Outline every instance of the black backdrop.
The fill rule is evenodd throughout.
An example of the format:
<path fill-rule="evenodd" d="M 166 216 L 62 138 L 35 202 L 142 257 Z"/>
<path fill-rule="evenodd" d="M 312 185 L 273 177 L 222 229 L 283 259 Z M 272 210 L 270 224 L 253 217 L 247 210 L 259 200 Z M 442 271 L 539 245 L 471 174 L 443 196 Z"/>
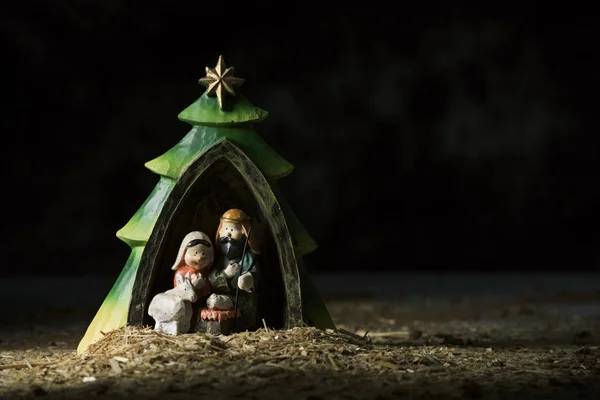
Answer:
<path fill-rule="evenodd" d="M 158 178 L 142 165 L 170 148 L 188 132 L 190 126 L 177 120 L 177 114 L 203 93 L 197 82 L 207 66 L 213 67 L 220 53 L 246 82 L 241 89 L 252 103 L 270 112 L 270 117 L 256 127 L 263 138 L 297 169 L 280 183 L 287 199 L 321 247 L 307 258 L 310 270 L 516 270 L 598 269 L 599 205 L 597 102 L 598 66 L 593 18 L 535 18 L 537 10 L 523 9 L 520 18 L 474 17 L 449 8 L 430 13 L 396 13 L 377 7 L 325 15 L 312 9 L 277 10 L 263 5 L 250 12 L 227 4 L 177 1 L 177 7 L 109 1 L 14 3 L 3 16 L 2 197 L 4 238 L 1 242 L 3 274 L 118 274 L 130 249 L 114 236 L 148 196 Z"/>

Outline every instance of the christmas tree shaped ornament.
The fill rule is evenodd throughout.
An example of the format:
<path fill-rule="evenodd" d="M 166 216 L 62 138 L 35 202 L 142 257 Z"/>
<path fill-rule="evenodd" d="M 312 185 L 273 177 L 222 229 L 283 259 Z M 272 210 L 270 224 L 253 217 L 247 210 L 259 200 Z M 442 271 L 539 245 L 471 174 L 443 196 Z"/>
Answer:
<path fill-rule="evenodd" d="M 197 299 L 169 291 L 197 308 L 190 321 L 190 330 L 238 330 L 256 327 L 256 321 L 264 320 L 272 328 L 288 328 L 305 325 L 335 329 L 328 311 L 307 273 L 302 257 L 315 250 L 317 246 L 287 204 L 277 184 L 277 180 L 291 173 L 294 167 L 279 155 L 255 132 L 253 125 L 265 119 L 268 113 L 250 103 L 238 90 L 244 79 L 233 77 L 233 68 L 226 68 L 223 58 L 219 57 L 216 68 L 206 68 L 206 76 L 198 82 L 207 88 L 199 98 L 179 114 L 179 119 L 192 125 L 191 131 L 172 148 L 157 158 L 146 163 L 146 167 L 159 176 L 158 182 L 146 200 L 126 225 L 117 232 L 117 237 L 130 246 L 131 253 L 121 273 L 88 328 L 76 351 L 82 353 L 105 333 L 125 325 L 156 327 L 156 322 L 149 313 L 150 304 L 155 297 L 178 286 L 178 278 L 183 286 L 205 286 L 208 279 L 210 295 L 202 288 Z M 177 264 L 185 256 L 180 249 L 196 246 L 200 243 L 184 243 L 186 236 L 194 233 L 217 239 L 212 243 L 215 261 L 206 272 L 195 275 L 190 265 Z M 232 247 L 225 238 L 230 232 L 240 240 Z M 212 321 L 220 320 L 215 311 L 229 311 L 216 327 Z M 236 326 L 221 324 L 232 314 Z M 183 321 L 175 331 L 185 330 L 187 321 Z M 176 277 L 178 268 L 183 268 L 182 278 Z M 247 248 L 238 254 L 242 241 Z"/>

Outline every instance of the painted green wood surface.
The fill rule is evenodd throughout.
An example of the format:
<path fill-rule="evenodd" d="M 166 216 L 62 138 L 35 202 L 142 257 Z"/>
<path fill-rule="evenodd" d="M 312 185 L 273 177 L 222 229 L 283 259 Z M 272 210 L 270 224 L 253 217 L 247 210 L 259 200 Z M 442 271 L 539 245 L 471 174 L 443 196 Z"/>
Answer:
<path fill-rule="evenodd" d="M 335 325 L 326 306 L 321 297 L 317 289 L 309 275 L 301 255 L 297 255 L 298 270 L 301 284 L 303 312 L 308 323 L 321 329 L 336 329 Z"/>
<path fill-rule="evenodd" d="M 146 167 L 157 174 L 175 179 L 179 178 L 185 169 L 210 148 L 223 139 L 227 139 L 242 149 L 268 179 L 278 179 L 292 173 L 294 166 L 284 159 L 271 148 L 253 129 L 249 124 L 239 127 L 194 126 L 184 138 L 171 149 L 159 157 L 146 163 Z"/>
<path fill-rule="evenodd" d="M 312 252 L 316 250 L 318 246 L 311 236 L 299 220 L 287 202 L 280 189 L 276 181 L 269 181 L 270 185 L 280 205 L 285 216 L 289 231 L 292 236 L 295 252 L 301 256 Z"/>
<path fill-rule="evenodd" d="M 167 198 L 176 182 L 175 180 L 165 177 L 161 177 L 159 181 L 151 193 L 142 205 L 126 225 L 117 232 L 117 237 L 133 247 L 138 246 L 144 246 L 151 234 L 157 219 Z"/>
<path fill-rule="evenodd" d="M 143 246 L 133 247 L 130 255 L 123 269 L 88 328 L 84 336 L 78 345 L 77 352 L 81 353 L 91 344 L 99 339 L 103 336 L 102 332 L 106 333 L 114 329 L 124 326 L 127 321 L 127 317 L 134 283 L 137 271 L 144 248 Z"/>
<path fill-rule="evenodd" d="M 262 121 L 269 116 L 267 112 L 251 104 L 242 94 L 238 94 L 235 99 L 235 105 L 231 111 L 222 111 L 216 97 L 209 97 L 205 93 L 178 115 L 179 119 L 192 125 L 230 125 L 244 123 L 254 123 Z"/>

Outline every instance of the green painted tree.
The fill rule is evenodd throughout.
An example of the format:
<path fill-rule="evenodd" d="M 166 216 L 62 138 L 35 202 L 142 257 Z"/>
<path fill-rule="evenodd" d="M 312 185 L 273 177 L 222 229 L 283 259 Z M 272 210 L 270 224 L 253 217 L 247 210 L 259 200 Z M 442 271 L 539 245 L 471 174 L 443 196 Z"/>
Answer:
<path fill-rule="evenodd" d="M 159 157 L 146 163 L 146 167 L 159 176 L 159 181 L 149 196 L 128 223 L 117 232 L 117 237 L 131 246 L 131 253 L 121 273 L 88 328 L 77 349 L 77 353 L 83 353 L 89 345 L 102 337 L 104 333 L 126 325 L 133 288 L 139 264 L 146 245 L 165 202 L 177 181 L 185 170 L 189 166 L 210 148 L 223 140 L 229 140 L 240 148 L 255 163 L 269 183 L 283 211 L 293 241 L 301 285 L 303 313 L 308 324 L 324 329 L 335 328 L 328 311 L 307 274 L 302 257 L 316 249 L 317 245 L 294 214 L 282 195 L 276 181 L 292 172 L 294 167 L 274 151 L 253 129 L 253 124 L 261 121 L 268 117 L 268 112 L 254 106 L 242 95 L 235 92 L 234 87 L 242 84 L 243 80 L 232 76 L 233 68 L 225 69 L 223 60 L 221 56 L 214 70 L 207 67 L 207 76 L 199 81 L 208 88 L 202 96 L 179 114 L 179 119 L 193 126 L 185 137 L 171 149 Z M 227 111 L 225 94 L 230 94 L 234 104 Z"/>

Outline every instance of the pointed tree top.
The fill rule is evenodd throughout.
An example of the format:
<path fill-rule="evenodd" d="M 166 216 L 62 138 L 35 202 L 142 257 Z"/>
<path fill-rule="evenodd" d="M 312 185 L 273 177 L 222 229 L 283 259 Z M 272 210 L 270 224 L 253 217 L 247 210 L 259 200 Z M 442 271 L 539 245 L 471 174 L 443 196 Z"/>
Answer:
<path fill-rule="evenodd" d="M 235 88 L 240 86 L 244 83 L 244 79 L 233 76 L 234 67 L 225 68 L 224 58 L 220 55 L 215 68 L 205 67 L 206 76 L 200 79 L 199 82 L 207 86 L 207 90 L 206 94 L 211 97 L 217 97 L 221 109 L 223 111 L 224 99 L 227 94 L 234 96 L 236 95 Z"/>

